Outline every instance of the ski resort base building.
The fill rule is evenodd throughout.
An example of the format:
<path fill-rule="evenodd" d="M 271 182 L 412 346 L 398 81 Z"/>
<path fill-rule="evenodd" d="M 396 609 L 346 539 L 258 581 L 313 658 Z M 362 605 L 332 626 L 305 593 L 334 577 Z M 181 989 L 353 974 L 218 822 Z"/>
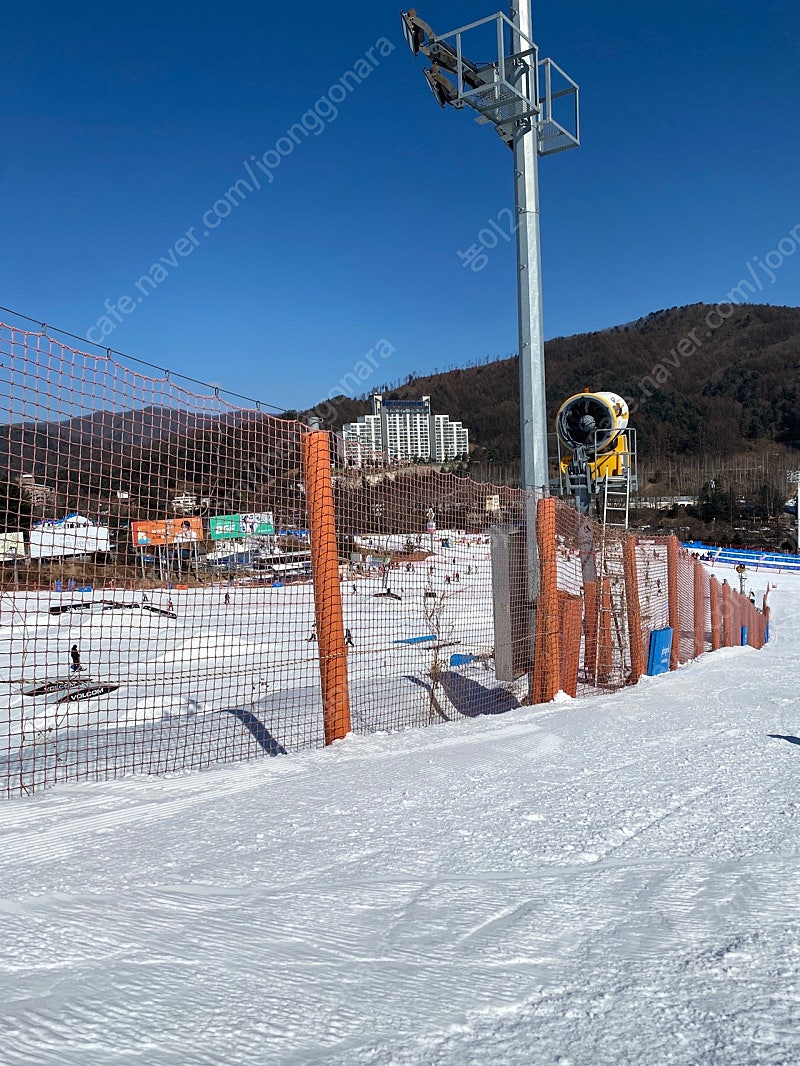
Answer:
<path fill-rule="evenodd" d="M 371 395 L 372 413 L 359 417 L 358 421 L 344 425 L 342 431 L 347 462 L 356 466 L 372 463 L 375 456 L 382 453 L 393 459 L 444 462 L 467 454 L 469 449 L 469 434 L 460 421 L 451 421 L 447 414 L 433 414 L 429 395 L 417 400 L 384 400 L 382 394 Z"/>

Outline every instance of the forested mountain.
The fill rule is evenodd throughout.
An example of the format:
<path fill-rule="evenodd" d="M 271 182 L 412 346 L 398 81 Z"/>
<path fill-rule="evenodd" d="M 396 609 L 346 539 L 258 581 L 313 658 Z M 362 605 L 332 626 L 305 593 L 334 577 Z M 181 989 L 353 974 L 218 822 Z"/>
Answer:
<path fill-rule="evenodd" d="M 597 332 L 553 339 L 545 347 L 548 409 L 551 428 L 559 405 L 572 394 L 585 389 L 618 391 L 632 404 L 631 424 L 638 429 L 640 454 L 648 462 L 684 455 L 737 453 L 767 441 L 800 447 L 800 308 L 759 305 L 713 305 L 697 304 L 654 312 L 638 321 Z M 386 391 L 393 399 L 430 395 L 436 411 L 462 421 L 469 430 L 474 459 L 504 460 L 519 457 L 518 359 L 514 357 L 408 379 Z M 325 413 L 336 407 L 335 429 L 369 410 L 367 395 L 357 400 L 343 396 L 324 406 Z"/>
<path fill-rule="evenodd" d="M 640 486 L 650 493 L 699 493 L 712 482 L 735 498 L 769 496 L 771 514 L 786 493 L 786 470 L 800 465 L 792 450 L 800 448 L 800 308 L 698 304 L 655 312 L 636 322 L 593 333 L 553 339 L 545 347 L 550 427 L 560 403 L 582 389 L 618 391 L 629 400 L 639 443 Z M 70 420 L 10 422 L 0 431 L 0 483 L 6 486 L 7 510 L 18 513 L 21 505 L 11 489 L 24 473 L 54 490 L 53 498 L 39 505 L 42 513 L 83 506 L 97 514 L 120 489 L 131 502 L 113 510 L 159 514 L 169 510 L 176 492 L 210 498 L 221 511 L 259 509 L 265 495 L 284 498 L 287 513 L 303 509 L 296 495 L 300 464 L 298 424 L 278 421 L 257 410 L 203 414 L 174 407 L 150 406 L 127 411 L 106 410 Z M 406 380 L 392 388 L 370 378 L 364 385 L 401 399 L 430 395 L 435 409 L 463 422 L 470 432 L 471 462 L 459 470 L 481 480 L 517 483 L 519 444 L 518 359 L 507 358 Z M 369 410 L 368 395 L 327 400 L 317 410 L 335 429 Z"/>
<path fill-rule="evenodd" d="M 58 421 L 27 421 L 0 425 L 0 529 L 18 529 L 22 512 L 18 487 L 22 474 L 30 477 L 50 494 L 40 501 L 35 516 L 54 516 L 74 508 L 90 514 L 101 513 L 138 517 L 152 517 L 173 511 L 171 501 L 177 492 L 213 499 L 217 511 L 250 511 L 263 509 L 265 494 L 293 497 L 300 462 L 299 439 L 300 428 L 296 423 L 277 420 L 259 411 L 245 410 L 210 415 L 159 405 L 124 411 L 100 411 L 88 416 Z M 118 503 L 119 491 L 127 503 Z"/>

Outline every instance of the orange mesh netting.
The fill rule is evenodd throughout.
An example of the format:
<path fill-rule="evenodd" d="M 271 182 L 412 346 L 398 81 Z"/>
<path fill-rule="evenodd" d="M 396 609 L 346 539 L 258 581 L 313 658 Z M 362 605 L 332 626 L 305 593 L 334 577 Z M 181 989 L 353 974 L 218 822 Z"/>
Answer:
<path fill-rule="evenodd" d="M 599 525 L 561 502 L 376 455 L 355 465 L 336 436 L 230 402 L 216 390 L 193 392 L 164 372 L 142 373 L 115 356 L 82 352 L 48 336 L 0 324 L 0 385 L 6 412 L 0 440 L 0 787 L 7 796 L 64 780 L 201 767 L 227 759 L 260 758 L 324 745 L 347 735 L 458 720 L 552 699 L 560 689 L 575 697 L 633 683 L 645 673 L 652 634 L 672 626 L 671 667 L 724 644 L 764 645 L 767 614 L 709 575 L 673 538 L 643 538 Z"/>

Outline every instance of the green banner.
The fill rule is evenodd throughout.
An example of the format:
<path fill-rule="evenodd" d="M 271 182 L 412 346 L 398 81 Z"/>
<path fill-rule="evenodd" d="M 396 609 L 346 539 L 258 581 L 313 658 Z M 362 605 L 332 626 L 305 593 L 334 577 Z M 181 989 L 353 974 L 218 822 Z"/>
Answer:
<path fill-rule="evenodd" d="M 257 536 L 271 536 L 275 533 L 273 514 L 269 512 L 254 514 L 239 514 L 215 516 L 210 517 L 209 522 L 210 536 L 212 540 L 238 539 Z"/>

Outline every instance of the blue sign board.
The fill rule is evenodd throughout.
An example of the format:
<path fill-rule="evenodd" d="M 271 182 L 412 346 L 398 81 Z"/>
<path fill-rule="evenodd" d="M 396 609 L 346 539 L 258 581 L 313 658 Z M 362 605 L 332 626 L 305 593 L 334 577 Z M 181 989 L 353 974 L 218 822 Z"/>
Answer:
<path fill-rule="evenodd" d="M 653 676 L 669 671 L 673 632 L 672 626 L 662 629 L 652 631 L 650 641 L 647 674 Z"/>
<path fill-rule="evenodd" d="M 461 666 L 470 664 L 478 660 L 478 656 L 472 654 L 454 653 L 450 657 L 450 666 Z"/>

